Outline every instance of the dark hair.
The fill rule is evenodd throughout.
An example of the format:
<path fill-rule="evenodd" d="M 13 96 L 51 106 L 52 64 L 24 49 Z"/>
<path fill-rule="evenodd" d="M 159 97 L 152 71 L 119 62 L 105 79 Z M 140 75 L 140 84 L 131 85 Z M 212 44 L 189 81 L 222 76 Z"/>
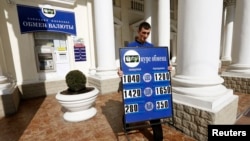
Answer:
<path fill-rule="evenodd" d="M 141 24 L 140 22 L 139 29 L 140 32 L 142 28 L 146 29 L 150 29 L 151 27 L 151 25 L 147 22 L 142 22 Z"/>

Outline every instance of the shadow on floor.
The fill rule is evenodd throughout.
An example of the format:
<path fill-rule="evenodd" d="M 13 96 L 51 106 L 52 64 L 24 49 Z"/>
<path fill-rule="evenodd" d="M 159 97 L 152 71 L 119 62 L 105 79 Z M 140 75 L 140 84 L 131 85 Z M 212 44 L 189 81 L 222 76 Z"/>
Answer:
<path fill-rule="evenodd" d="M 28 126 L 31 122 L 33 118 L 39 109 L 45 98 L 42 97 L 40 98 L 26 100 L 22 100 L 20 103 L 20 106 L 17 112 L 17 113 L 8 116 L 0 119 L 0 140 L 3 141 L 18 141 Z M 14 133 L 12 135 L 8 134 L 10 133 Z"/>

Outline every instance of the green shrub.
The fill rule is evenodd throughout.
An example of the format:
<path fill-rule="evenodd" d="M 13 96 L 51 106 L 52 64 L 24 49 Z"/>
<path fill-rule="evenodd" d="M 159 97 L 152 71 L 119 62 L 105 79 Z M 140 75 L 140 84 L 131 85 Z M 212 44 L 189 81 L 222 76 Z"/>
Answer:
<path fill-rule="evenodd" d="M 86 84 L 87 80 L 85 74 L 78 70 L 73 70 L 69 72 L 68 72 L 66 76 L 66 81 L 68 88 L 69 91 L 76 92 L 81 91 L 86 89 Z"/>

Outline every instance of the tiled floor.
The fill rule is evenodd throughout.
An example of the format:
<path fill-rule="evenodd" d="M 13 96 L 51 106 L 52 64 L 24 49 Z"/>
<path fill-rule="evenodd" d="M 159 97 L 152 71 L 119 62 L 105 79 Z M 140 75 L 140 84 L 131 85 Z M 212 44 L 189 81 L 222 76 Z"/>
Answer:
<path fill-rule="evenodd" d="M 152 133 L 151 128 L 142 128 L 138 130 L 134 131 L 127 136 L 124 133 L 122 127 L 122 99 L 121 94 L 117 93 L 110 94 L 104 95 L 99 95 L 95 106 L 97 109 L 97 115 L 89 120 L 81 122 L 75 123 L 66 122 L 62 117 L 63 113 L 59 104 L 55 99 L 55 95 L 51 95 L 47 97 L 27 100 L 21 102 L 18 112 L 14 115 L 0 119 L 0 141 L 127 141 L 128 137 L 132 141 L 152 141 Z M 164 141 L 195 141 L 195 139 L 185 135 L 171 126 L 163 125 L 164 135 Z M 250 119 L 248 115 L 244 115 L 244 113 L 250 106 L 250 95 L 242 94 L 238 94 L 240 99 L 239 104 L 239 114 L 241 118 L 237 122 L 237 124 L 250 124 Z"/>
<path fill-rule="evenodd" d="M 238 109 L 238 119 L 235 124 L 246 124 L 250 125 L 250 94 L 234 93 L 237 94 L 239 96 Z"/>

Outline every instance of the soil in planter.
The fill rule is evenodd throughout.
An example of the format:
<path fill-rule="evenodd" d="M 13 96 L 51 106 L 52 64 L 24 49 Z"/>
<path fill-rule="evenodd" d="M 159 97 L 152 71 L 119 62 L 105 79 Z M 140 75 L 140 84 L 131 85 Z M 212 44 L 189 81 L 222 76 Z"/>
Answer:
<path fill-rule="evenodd" d="M 75 92 L 76 91 L 71 91 L 68 89 L 61 92 L 61 94 L 66 95 L 73 95 L 85 93 L 89 92 L 95 89 L 93 88 L 95 87 L 86 87 L 85 89 Z"/>

